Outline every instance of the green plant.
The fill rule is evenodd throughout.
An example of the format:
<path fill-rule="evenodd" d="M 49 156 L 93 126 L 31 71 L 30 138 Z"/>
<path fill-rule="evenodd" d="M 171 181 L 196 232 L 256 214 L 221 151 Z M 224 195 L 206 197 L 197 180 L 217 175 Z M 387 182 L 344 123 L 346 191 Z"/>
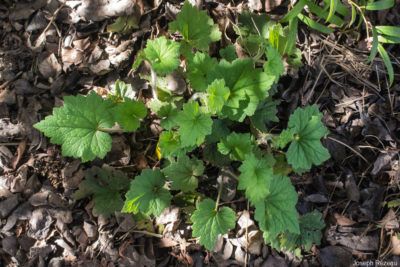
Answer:
<path fill-rule="evenodd" d="M 350 8 L 348 8 L 339 0 L 324 0 L 321 7 L 310 0 L 299 0 L 296 4 L 284 17 L 281 21 L 282 23 L 300 20 L 308 26 L 323 33 L 328 34 L 341 29 L 348 29 L 355 25 L 354 30 L 358 32 L 362 23 L 364 23 L 367 37 L 372 34 L 373 41 L 370 55 L 366 63 L 371 62 L 375 57 L 378 51 L 388 71 L 389 79 L 389 87 L 392 86 L 394 79 L 394 73 L 392 64 L 386 51 L 382 45 L 386 43 L 391 44 L 400 44 L 400 27 L 390 26 L 375 26 L 371 24 L 366 13 L 368 11 L 374 11 L 388 9 L 394 6 L 394 0 L 381 0 L 377 1 L 371 0 L 367 2 L 364 0 L 358 2 L 349 0 Z M 303 14 L 303 10 L 307 5 L 309 12 L 309 16 Z M 352 13 L 348 21 L 342 19 Z M 311 19 L 310 16 L 317 16 L 316 20 Z M 355 23 L 357 19 L 358 14 L 358 23 Z M 330 22 L 330 25 L 325 25 Z"/>
<path fill-rule="evenodd" d="M 276 83 L 284 71 L 282 55 L 294 55 L 293 30 L 285 28 L 269 20 L 268 25 L 272 27 L 266 36 L 256 42 L 257 49 L 249 50 L 250 58 L 239 59 L 230 46 L 221 51 L 222 60 L 208 55 L 209 43 L 220 39 L 221 34 L 206 13 L 192 6 L 186 1 L 176 20 L 169 25 L 170 29 L 179 33 L 183 37 L 181 42 L 172 41 L 163 36 L 147 42 L 146 48 L 139 52 L 133 65 L 135 69 L 144 59 L 151 64 L 151 77 L 147 77 L 151 83 L 154 97 L 147 105 L 160 118 L 163 131 L 159 138 L 158 148 L 163 159 L 164 169 L 144 170 L 132 181 L 121 211 L 147 216 L 151 215 L 158 216 L 172 203 L 191 203 L 195 197 L 198 203 L 190 218 L 193 223 L 193 236 L 200 238 L 200 244 L 211 250 L 214 246 L 217 236 L 226 233 L 235 226 L 236 216 L 234 211 L 220 203 L 221 192 L 224 185 L 220 183 L 215 202 L 210 194 L 204 197 L 196 191 L 200 177 L 208 171 L 203 162 L 216 166 L 239 164 L 238 189 L 243 191 L 255 209 L 255 218 L 264 234 L 264 240 L 278 249 L 301 251 L 301 246 L 309 250 L 312 243 L 318 243 L 321 236 L 318 232 L 322 229 L 321 214 L 316 211 L 299 219 L 295 205 L 298 198 L 295 189 L 287 175 L 292 169 L 298 173 L 309 171 L 313 164 L 318 165 L 329 158 L 329 154 L 319 140 L 327 134 L 327 129 L 321 122 L 322 115 L 316 105 L 298 109 L 290 116 L 288 127 L 280 135 L 269 133 L 265 121 L 278 121 L 276 106 L 279 102 L 272 99 Z M 94 92 L 86 96 L 65 97 L 64 107 L 54 109 L 54 114 L 34 126 L 50 137 L 52 142 L 62 145 L 63 155 L 81 157 L 83 161 L 91 160 L 96 156 L 102 158 L 110 148 L 111 139 L 109 133 L 117 130 L 112 128 L 116 122 L 126 130 L 133 131 L 139 127 L 139 119 L 146 115 L 146 110 L 141 102 L 125 97 L 127 85 L 118 84 L 115 94 L 104 100 Z M 175 72 L 182 74 L 190 86 L 184 97 L 172 94 L 165 85 L 165 75 Z M 241 42 L 248 47 L 252 47 L 251 40 L 257 39 L 253 29 L 243 24 L 239 27 Z M 84 191 L 93 184 L 97 188 L 92 178 L 88 176 L 80 191 Z M 95 199 L 103 193 L 94 189 L 84 194 L 77 193 L 79 198 L 93 193 Z M 186 69 L 180 66 L 180 55 L 186 58 Z M 252 20 L 253 15 L 244 14 L 245 18 Z M 204 161 L 196 157 L 203 152 Z M 262 68 L 254 66 L 260 62 L 264 63 Z M 287 152 L 282 151 L 290 143 Z M 258 24 L 263 30 L 267 31 L 262 24 Z M 177 194 L 170 190 L 179 190 Z"/>
<path fill-rule="evenodd" d="M 53 109 L 53 115 L 47 117 L 33 126 L 50 138 L 51 143 L 62 145 L 62 152 L 63 156 L 81 157 L 83 162 L 92 160 L 97 157 L 102 158 L 111 150 L 111 137 L 109 133 L 129 131 L 135 131 L 139 126 L 139 119 L 144 118 L 148 111 L 142 102 L 133 100 L 125 97 L 124 90 L 122 92 L 117 90 L 117 92 L 113 99 L 118 101 L 113 103 L 112 98 L 104 99 L 93 91 L 86 97 L 81 95 L 73 96 L 66 96 L 64 99 L 64 106 Z M 127 128 L 125 130 L 113 128 L 116 122 L 120 125 Z"/>

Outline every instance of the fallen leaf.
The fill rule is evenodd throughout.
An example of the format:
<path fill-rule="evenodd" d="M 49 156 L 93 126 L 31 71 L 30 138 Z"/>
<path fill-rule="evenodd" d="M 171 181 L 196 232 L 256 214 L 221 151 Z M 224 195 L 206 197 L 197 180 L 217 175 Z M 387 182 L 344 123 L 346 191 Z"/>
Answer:
<path fill-rule="evenodd" d="M 92 64 L 89 64 L 89 67 L 90 71 L 97 75 L 103 75 L 107 73 L 111 70 L 110 66 L 111 64 L 109 60 L 107 59 L 103 59 L 105 60 L 101 60 L 96 63 Z"/>
<path fill-rule="evenodd" d="M 61 58 L 63 63 L 72 63 L 76 65 L 79 65 L 83 60 L 85 55 L 84 55 L 83 51 L 80 51 L 74 48 L 67 47 L 63 47 L 61 50 Z"/>
<path fill-rule="evenodd" d="M 5 218 L 6 218 L 9 213 L 19 204 L 19 201 L 18 194 L 14 194 L 12 195 L 6 199 L 0 202 L 0 218 L 4 219 Z"/>
<path fill-rule="evenodd" d="M 32 238 L 39 240 L 44 240 L 47 236 L 50 230 L 50 227 L 54 220 L 52 219 L 50 215 L 46 209 L 41 208 L 33 211 L 32 215 L 29 221 L 29 227 L 27 235 Z"/>
<path fill-rule="evenodd" d="M 392 210 L 394 209 L 390 209 L 382 219 L 382 220 L 378 222 L 378 224 L 387 230 L 390 229 L 398 229 L 399 227 L 399 222 L 398 217 L 394 211 Z"/>
<path fill-rule="evenodd" d="M 268 12 L 272 11 L 274 9 L 282 4 L 282 0 L 265 0 L 265 11 Z"/>
<path fill-rule="evenodd" d="M 47 26 L 48 23 L 43 12 L 40 9 L 33 17 L 26 28 L 26 31 L 30 32 L 43 29 Z"/>
<path fill-rule="evenodd" d="M 18 244 L 17 239 L 15 236 L 7 236 L 3 238 L 1 242 L 2 246 L 2 249 L 11 256 L 15 256 L 17 252 L 18 248 Z"/>
<path fill-rule="evenodd" d="M 335 212 L 334 214 L 334 218 L 336 222 L 334 222 L 338 225 L 343 226 L 350 226 L 356 224 L 356 222 L 350 219 Z"/>
<path fill-rule="evenodd" d="M 56 78 L 61 74 L 62 68 L 57 59 L 56 57 L 52 52 L 51 54 L 47 52 L 43 52 L 39 55 L 38 60 L 38 68 L 41 75 L 46 79 L 52 78 L 54 79 Z"/>
<path fill-rule="evenodd" d="M 327 236 L 326 238 L 329 243 L 334 246 L 338 244 L 347 247 L 351 249 L 363 251 L 376 251 L 379 246 L 379 239 L 377 234 L 375 233 L 368 235 L 364 233 L 365 229 L 363 228 L 348 227 L 340 226 L 339 227 L 335 226 L 331 226 L 327 232 Z"/>
<path fill-rule="evenodd" d="M 329 200 L 328 199 L 325 195 L 318 193 L 314 194 L 311 194 L 304 198 L 305 201 L 315 203 L 328 203 Z"/>
<path fill-rule="evenodd" d="M 19 143 L 17 150 L 17 154 L 14 158 L 12 162 L 12 168 L 15 169 L 16 169 L 17 166 L 26 148 L 26 141 L 23 141 Z"/>
<path fill-rule="evenodd" d="M 360 198 L 360 193 L 357 185 L 355 181 L 353 173 L 350 170 L 346 176 L 345 185 L 345 187 L 348 199 L 357 202 L 359 202 Z"/>
<path fill-rule="evenodd" d="M 114 17 L 127 16 L 136 13 L 140 14 L 140 7 L 137 5 L 136 0 L 126 0 L 112 1 L 94 0 L 89 1 L 82 1 L 82 4 L 78 7 L 76 11 L 78 15 L 82 17 L 86 20 L 98 21 L 102 21 L 107 18 Z"/>
<path fill-rule="evenodd" d="M 374 167 L 372 171 L 371 172 L 372 175 L 376 175 L 390 163 L 395 155 L 397 155 L 397 152 L 396 152 L 390 151 L 392 152 L 382 153 L 380 154 L 374 163 Z"/>

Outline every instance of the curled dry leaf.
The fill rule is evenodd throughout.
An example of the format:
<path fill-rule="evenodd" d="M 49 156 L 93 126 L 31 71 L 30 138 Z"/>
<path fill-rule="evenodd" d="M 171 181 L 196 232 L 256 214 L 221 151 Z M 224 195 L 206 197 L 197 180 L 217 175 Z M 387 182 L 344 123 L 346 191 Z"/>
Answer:
<path fill-rule="evenodd" d="M 352 173 L 348 173 L 346 176 L 345 186 L 348 199 L 357 202 L 359 202 L 360 198 L 360 193 L 357 185 L 355 181 L 354 176 Z"/>
<path fill-rule="evenodd" d="M 334 218 L 336 222 L 337 225 L 344 226 L 350 226 L 356 224 L 356 222 L 350 219 L 348 219 L 348 218 L 337 213 L 334 213 Z"/>
<path fill-rule="evenodd" d="M 384 153 L 380 154 L 374 163 L 374 167 L 372 171 L 371 172 L 372 175 L 376 175 L 389 164 L 397 153 L 398 152 L 386 152 L 388 153 Z"/>
<path fill-rule="evenodd" d="M 360 228 L 346 227 L 340 227 L 332 226 L 327 232 L 327 240 L 331 245 L 335 245 L 339 244 L 348 248 L 363 251 L 376 251 L 379 246 L 379 239 L 376 233 L 369 235 L 364 234 L 365 229 Z"/>
<path fill-rule="evenodd" d="M 57 78 L 61 73 L 62 69 L 56 57 L 53 53 L 44 52 L 39 55 L 38 62 L 39 60 L 38 68 L 41 75 L 46 79 L 53 78 Z"/>
<path fill-rule="evenodd" d="M 379 223 L 381 226 L 388 230 L 389 229 L 395 229 L 399 228 L 399 221 L 398 217 L 392 208 L 387 213 Z"/>

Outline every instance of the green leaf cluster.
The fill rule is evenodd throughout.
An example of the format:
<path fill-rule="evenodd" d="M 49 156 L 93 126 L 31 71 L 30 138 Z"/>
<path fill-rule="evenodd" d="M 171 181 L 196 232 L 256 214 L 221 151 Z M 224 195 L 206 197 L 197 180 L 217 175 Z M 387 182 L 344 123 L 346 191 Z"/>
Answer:
<path fill-rule="evenodd" d="M 317 105 L 309 106 L 303 109 L 299 108 L 290 116 L 287 130 L 282 132 L 278 142 L 281 147 L 285 147 L 287 143 L 291 143 L 286 154 L 287 161 L 296 170 L 309 170 L 313 164 L 318 165 L 329 159 L 330 155 L 328 151 L 321 143 L 320 139 L 328 133 L 327 129 L 321 122 L 322 115 L 319 111 Z"/>
<path fill-rule="evenodd" d="M 324 0 L 323 6 L 318 5 L 309 0 L 299 0 L 296 4 L 284 17 L 280 22 L 289 22 L 289 27 L 291 22 L 297 23 L 298 19 L 311 28 L 320 32 L 327 34 L 333 33 L 336 29 L 343 28 L 350 28 L 357 35 L 362 23 L 364 22 L 367 36 L 372 34 L 373 40 L 371 52 L 369 57 L 366 63 L 372 62 L 378 51 L 388 71 L 389 79 L 389 87 L 392 86 L 394 79 L 394 72 L 392 64 L 388 54 L 382 44 L 388 43 L 391 44 L 400 44 L 399 31 L 400 33 L 400 27 L 394 26 L 379 26 L 371 25 L 370 20 L 367 16 L 366 11 L 377 11 L 391 8 L 395 5 L 395 0 L 386 0 L 370 1 L 360 0 L 359 3 L 355 1 L 350 1 L 349 6 L 345 6 L 340 0 Z M 306 6 L 309 13 L 306 15 L 304 11 Z M 317 19 L 310 18 L 315 16 Z M 358 22 L 356 22 L 358 16 Z"/>
<path fill-rule="evenodd" d="M 238 188 L 256 209 L 254 217 L 264 234 L 264 241 L 279 249 L 290 250 L 309 249 L 312 243 L 319 243 L 321 226 L 320 217 L 312 213 L 299 218 L 296 209 L 297 193 L 288 176 L 292 169 L 298 172 L 308 170 L 314 165 L 320 164 L 329 158 L 329 152 L 321 145 L 321 138 L 327 134 L 327 129 L 321 122 L 322 115 L 316 105 L 296 110 L 289 118 L 288 126 L 280 135 L 269 133 L 270 122 L 278 122 L 277 109 L 279 102 L 273 99 L 279 77 L 285 73 L 284 59 L 293 66 L 298 66 L 300 62 L 295 46 L 298 13 L 289 13 L 287 20 L 290 24 L 284 27 L 265 16 L 243 12 L 235 29 L 238 35 L 238 40 L 250 57 L 237 58 L 235 47 L 229 46 L 219 51 L 220 59 L 207 53 L 210 43 L 220 40 L 221 34 L 207 13 L 185 2 L 176 20 L 168 25 L 172 34 L 179 33 L 178 41 L 173 41 L 163 36 L 147 41 L 146 47 L 138 53 L 133 67 L 137 68 L 144 59 L 151 65 L 151 76 L 144 76 L 152 86 L 154 99 L 145 104 L 130 98 L 130 86 L 118 81 L 114 93 L 105 99 L 93 92 L 86 96 L 67 96 L 63 107 L 54 109 L 53 114 L 34 126 L 51 138 L 51 142 L 62 145 L 63 155 L 79 157 L 86 161 L 104 157 L 111 148 L 111 132 L 136 131 L 140 126 L 140 120 L 147 115 L 147 107 L 159 118 L 162 129 L 156 148 L 161 168 L 145 169 L 131 181 L 129 189 L 127 179 L 117 178 L 112 180 L 106 171 L 99 172 L 98 177 L 88 175 L 74 196 L 80 198 L 92 195 L 95 202 L 94 212 L 109 215 L 117 209 L 133 214 L 138 218 L 145 218 L 147 223 L 153 216 L 160 216 L 171 203 L 177 204 L 189 194 L 191 207 L 183 210 L 192 223 L 192 234 L 208 249 L 213 249 L 218 235 L 225 234 L 235 227 L 236 215 L 232 209 L 226 206 L 219 207 L 223 184 L 219 185 L 216 201 L 196 191 L 208 177 L 210 167 L 234 166 L 233 174 L 238 180 Z M 181 76 L 186 85 L 179 95 L 165 89 L 169 74 L 173 73 Z M 335 21 L 335 16 L 327 14 L 327 21 Z M 126 190 L 125 201 L 121 201 L 120 193 Z M 388 35 L 389 29 L 378 29 Z M 288 147 L 287 152 L 276 150 Z M 182 65 L 180 59 L 186 60 Z"/>
<path fill-rule="evenodd" d="M 266 68 L 273 71 L 270 73 L 279 77 L 284 71 L 281 57 L 285 55 L 288 56 L 286 61 L 293 67 L 298 67 L 302 65 L 300 56 L 298 57 L 299 50 L 295 49 L 295 45 L 297 33 L 297 19 L 293 20 L 286 20 L 290 24 L 284 27 L 279 23 L 270 19 L 269 15 L 263 14 L 258 15 L 244 10 L 239 16 L 238 25 L 234 25 L 234 29 L 238 36 L 238 42 L 245 50 L 249 55 L 256 59 L 261 58 L 265 53 L 269 62 L 267 65 L 276 63 L 278 66 L 271 68 Z"/>

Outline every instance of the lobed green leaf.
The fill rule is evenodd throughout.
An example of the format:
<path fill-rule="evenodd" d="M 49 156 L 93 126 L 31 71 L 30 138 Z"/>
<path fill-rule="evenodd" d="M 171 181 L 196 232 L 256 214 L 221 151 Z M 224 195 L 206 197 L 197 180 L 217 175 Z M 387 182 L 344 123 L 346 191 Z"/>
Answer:
<path fill-rule="evenodd" d="M 165 178 L 159 169 L 154 170 L 146 169 L 142 171 L 141 176 L 137 176 L 133 181 L 132 179 L 130 189 L 126 194 L 126 198 L 125 203 L 122 209 L 122 212 L 134 213 L 135 214 L 140 211 L 148 215 L 153 214 L 156 216 L 160 216 L 164 209 L 169 206 L 172 197 L 168 190 L 165 187 Z"/>
<path fill-rule="evenodd" d="M 237 188 L 240 190 L 245 190 L 246 196 L 250 201 L 253 204 L 263 200 L 269 193 L 270 184 L 274 177 L 273 172 L 273 165 L 268 159 L 255 156 L 253 153 L 251 153 L 246 155 L 245 159 L 239 169 L 241 173 L 239 177 L 239 183 Z"/>
<path fill-rule="evenodd" d="M 223 138 L 219 144 L 218 142 L 218 149 L 221 153 L 225 155 L 229 155 L 232 160 L 242 161 L 245 159 L 245 155 L 250 153 L 254 150 L 255 146 L 251 139 L 250 133 L 238 133 L 232 132 L 231 134 Z"/>
<path fill-rule="evenodd" d="M 290 163 L 294 169 L 300 169 L 309 170 L 313 164 L 318 165 L 330 158 L 330 155 L 327 149 L 322 146 L 320 139 L 327 134 L 327 129 L 321 122 L 322 115 L 319 111 L 317 105 L 309 106 L 303 109 L 297 108 L 293 114 L 289 117 L 288 129 L 293 129 L 296 135 L 293 141 L 292 141 L 286 154 L 289 165 Z"/>
<path fill-rule="evenodd" d="M 49 137 L 52 143 L 62 145 L 62 154 L 65 156 L 71 156 L 76 158 L 80 157 L 84 163 L 97 157 L 102 158 L 111 150 L 111 136 L 100 129 L 105 128 L 109 128 L 115 125 L 113 117 L 110 111 L 114 104 L 110 101 L 103 100 L 101 96 L 92 91 L 87 97 L 81 95 L 64 97 L 64 106 L 58 108 L 54 108 L 53 115 L 47 117 L 43 120 L 33 126 Z"/>
<path fill-rule="evenodd" d="M 207 50 L 210 42 L 214 42 L 221 39 L 221 33 L 218 28 L 218 26 L 214 24 L 212 19 L 208 17 L 206 11 L 199 11 L 197 7 L 192 5 L 186 0 L 181 10 L 176 17 L 176 20 L 170 23 L 169 24 L 169 30 L 172 32 L 179 31 L 182 36 L 183 36 L 183 40 L 191 46 L 200 50 Z"/>
<path fill-rule="evenodd" d="M 213 122 L 209 115 L 205 114 L 200 111 L 199 104 L 194 101 L 183 105 L 183 111 L 178 114 L 176 120 L 179 126 L 178 132 L 181 138 L 181 143 L 183 147 L 190 147 L 195 145 L 199 146 L 204 140 L 206 135 L 210 135 L 212 128 L 212 124 Z"/>
<path fill-rule="evenodd" d="M 146 47 L 144 51 L 147 60 L 149 60 L 151 64 L 154 71 L 160 74 L 169 74 L 173 72 L 180 64 L 179 57 L 180 51 L 179 53 L 180 44 L 177 42 L 172 42 L 171 40 L 167 40 L 165 35 L 154 40 L 148 40 Z"/>
<path fill-rule="evenodd" d="M 140 101 L 135 101 L 131 99 L 125 97 L 123 103 L 117 103 L 115 107 L 111 110 L 116 122 L 126 131 L 134 131 L 138 129 L 140 125 L 140 119 L 143 119 L 147 114 L 147 109 L 144 104 Z"/>
<path fill-rule="evenodd" d="M 181 155 L 176 162 L 172 162 L 168 167 L 162 170 L 168 179 L 172 181 L 171 190 L 180 190 L 183 192 L 193 191 L 197 188 L 198 184 L 197 177 L 203 174 L 204 170 L 204 166 L 202 161 L 194 158 L 192 159 L 185 155 Z"/>
<path fill-rule="evenodd" d="M 298 200 L 296 192 L 288 177 L 280 175 L 275 175 L 269 187 L 269 193 L 266 198 L 255 203 L 255 218 L 259 223 L 260 229 L 267 233 L 269 237 L 274 238 L 287 231 L 296 234 L 300 234 L 299 224 L 297 216 L 297 211 L 295 206 Z"/>
<path fill-rule="evenodd" d="M 195 237 L 200 237 L 200 243 L 209 250 L 213 249 L 217 238 L 219 234 L 226 234 L 230 229 L 234 228 L 236 220 L 236 215 L 234 211 L 228 207 L 224 207 L 218 211 L 216 209 L 216 204 L 213 200 L 209 199 L 205 199 L 198 204 L 197 209 L 191 217 L 191 219 L 193 222 L 192 231 L 193 229 L 192 235 Z"/>

